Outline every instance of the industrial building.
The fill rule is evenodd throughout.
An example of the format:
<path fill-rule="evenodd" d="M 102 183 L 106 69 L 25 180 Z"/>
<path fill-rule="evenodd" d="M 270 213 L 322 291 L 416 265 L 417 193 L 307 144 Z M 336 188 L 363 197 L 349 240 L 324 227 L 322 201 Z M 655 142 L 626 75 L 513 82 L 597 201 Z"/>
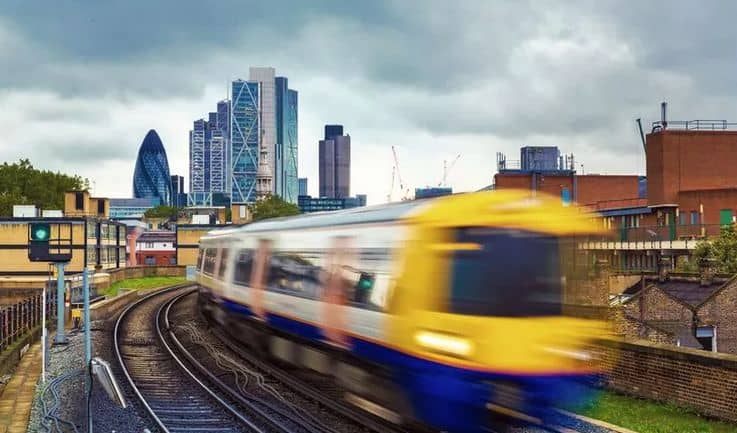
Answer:
<path fill-rule="evenodd" d="M 644 270 L 656 270 L 661 256 L 669 257 L 672 268 L 677 266 L 679 258 L 687 257 L 693 250 L 699 240 L 718 235 L 722 226 L 734 223 L 737 218 L 737 178 L 728 174 L 737 163 L 737 124 L 721 121 L 669 121 L 664 117 L 659 121 L 653 122 L 651 131 L 643 137 L 647 175 L 578 175 L 572 157 L 559 159 L 557 168 L 544 163 L 541 168 L 531 166 L 510 168 L 511 164 L 502 155 L 498 159 L 498 172 L 495 176 L 495 187 L 499 189 L 510 188 L 529 189 L 531 193 L 542 192 L 560 196 L 563 204 L 574 201 L 587 210 L 597 212 L 602 218 L 602 224 L 613 231 L 610 239 L 589 240 L 581 245 L 595 254 L 591 257 L 608 260 L 615 269 Z"/>
<path fill-rule="evenodd" d="M 44 281 L 52 271 L 47 262 L 33 262 L 29 260 L 28 250 L 29 234 L 29 224 L 37 220 L 52 224 L 52 235 L 57 236 L 56 225 L 62 225 L 60 237 L 70 237 L 71 259 L 66 267 L 66 272 L 70 274 L 80 273 L 85 268 L 92 270 L 105 270 L 126 267 L 126 226 L 109 218 L 109 199 L 91 197 L 87 191 L 72 191 L 65 194 L 64 208 L 61 216 L 54 212 L 52 217 L 43 217 L 48 212 L 41 212 L 40 217 L 25 213 L 18 217 L 0 219 L 0 255 L 3 259 L 3 266 L 0 275 L 11 278 L 2 281 L 11 284 L 14 278 L 27 277 L 26 284 L 33 288 L 33 282 Z"/>

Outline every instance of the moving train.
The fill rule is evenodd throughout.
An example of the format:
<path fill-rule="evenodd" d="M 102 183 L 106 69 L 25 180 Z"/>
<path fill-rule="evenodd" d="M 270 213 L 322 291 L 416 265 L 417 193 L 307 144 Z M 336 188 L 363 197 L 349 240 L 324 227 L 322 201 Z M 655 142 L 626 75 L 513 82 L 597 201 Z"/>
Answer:
<path fill-rule="evenodd" d="M 501 415 L 544 420 L 552 405 L 585 396 L 585 382 L 601 372 L 587 344 L 605 332 L 604 323 L 561 314 L 568 255 L 573 253 L 573 236 L 595 234 L 601 230 L 589 215 L 561 204 L 560 199 L 517 191 L 493 191 L 274 219 L 208 233 L 201 239 L 197 269 L 200 307 L 204 314 L 272 358 L 330 376 L 345 389 L 345 400 L 389 421 L 453 432 L 479 432 Z"/>

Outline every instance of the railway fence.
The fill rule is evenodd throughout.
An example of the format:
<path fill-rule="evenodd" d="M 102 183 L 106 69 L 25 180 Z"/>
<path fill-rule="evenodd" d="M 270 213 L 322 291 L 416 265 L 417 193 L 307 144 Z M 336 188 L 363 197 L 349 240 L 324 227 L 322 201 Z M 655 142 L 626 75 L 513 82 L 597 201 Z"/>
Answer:
<path fill-rule="evenodd" d="M 26 334 L 41 324 L 42 320 L 43 296 L 41 292 L 28 297 L 18 302 L 0 307 L 0 354 L 22 338 Z M 45 314 L 50 324 L 52 318 L 56 317 L 56 295 L 55 291 L 47 291 L 46 308 Z"/>

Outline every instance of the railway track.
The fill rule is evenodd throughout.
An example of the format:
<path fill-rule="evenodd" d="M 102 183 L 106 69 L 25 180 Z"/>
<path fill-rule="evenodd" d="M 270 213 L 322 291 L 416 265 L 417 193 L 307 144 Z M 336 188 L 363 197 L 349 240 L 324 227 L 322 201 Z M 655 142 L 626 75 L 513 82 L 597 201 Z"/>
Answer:
<path fill-rule="evenodd" d="M 151 294 L 130 305 L 122 312 L 115 325 L 114 346 L 116 356 L 127 380 L 141 405 L 161 432 L 223 432 L 271 433 L 276 432 L 309 433 L 336 433 L 344 430 L 328 424 L 318 416 L 310 414 L 287 401 L 274 401 L 247 391 L 244 387 L 234 386 L 223 380 L 223 371 L 210 370 L 204 359 L 213 353 L 199 351 L 191 344 L 180 340 L 176 334 L 181 331 L 181 326 L 170 324 L 170 314 L 175 304 L 193 292 L 191 285 L 177 286 Z M 343 402 L 339 391 L 318 380 L 310 380 L 266 362 L 237 343 L 223 330 L 212 331 L 224 347 L 265 374 L 259 381 L 278 381 L 294 391 L 360 426 L 357 431 L 372 431 L 386 433 L 409 433 L 406 428 L 392 424 Z M 520 433 L 547 431 L 552 432 L 571 433 L 575 430 L 537 427 L 538 429 L 520 429 Z"/>
<path fill-rule="evenodd" d="M 141 403 L 161 431 L 166 432 L 248 432 L 248 421 L 241 416 L 234 407 L 220 397 L 205 384 L 191 375 L 182 374 L 181 370 L 182 366 L 164 339 L 161 327 L 160 314 L 165 304 L 188 289 L 180 287 L 174 287 L 164 291 L 151 294 L 128 306 L 121 314 L 116 323 L 114 333 L 114 345 L 117 359 L 131 387 Z"/>

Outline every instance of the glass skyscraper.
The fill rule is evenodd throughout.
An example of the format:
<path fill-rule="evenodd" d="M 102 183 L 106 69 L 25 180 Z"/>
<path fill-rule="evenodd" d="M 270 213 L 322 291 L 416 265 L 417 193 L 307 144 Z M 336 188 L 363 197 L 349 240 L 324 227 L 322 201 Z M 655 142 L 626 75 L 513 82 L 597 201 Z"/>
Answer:
<path fill-rule="evenodd" d="M 143 141 L 139 150 L 134 171 L 133 182 L 133 198 L 158 198 L 161 204 L 165 204 L 169 205 L 172 203 L 171 180 L 167 157 L 162 142 L 154 129 L 148 131 Z"/>
<path fill-rule="evenodd" d="M 274 175 L 274 183 L 275 193 L 287 201 L 296 204 L 299 192 L 297 172 L 298 168 L 298 92 L 288 88 L 288 79 L 284 77 L 275 77 L 276 113 L 276 144 L 275 149 L 276 155 Z"/>
<path fill-rule="evenodd" d="M 194 121 L 193 128 L 190 132 L 190 193 L 187 200 L 187 205 L 226 205 L 229 185 L 229 110 L 230 104 L 228 100 L 218 102 L 216 112 L 209 112 L 207 120 L 199 119 Z"/>
<path fill-rule="evenodd" d="M 261 123 L 260 115 L 260 86 L 258 82 L 238 80 L 232 82 L 231 91 L 230 156 L 231 203 L 250 203 L 256 200 L 255 182 L 258 165 Z"/>

